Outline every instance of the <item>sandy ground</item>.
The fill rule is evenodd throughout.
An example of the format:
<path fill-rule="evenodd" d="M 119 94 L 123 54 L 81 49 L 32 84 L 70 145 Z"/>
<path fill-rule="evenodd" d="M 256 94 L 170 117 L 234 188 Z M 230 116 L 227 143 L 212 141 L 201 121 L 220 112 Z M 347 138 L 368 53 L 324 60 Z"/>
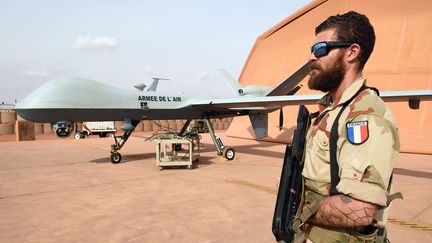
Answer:
<path fill-rule="evenodd" d="M 203 135 L 204 148 L 193 170 L 178 168 L 159 170 L 155 163 L 155 145 L 145 140 L 148 134 L 136 133 L 122 150 L 123 162 L 116 165 L 110 163 L 109 152 L 110 139 L 91 138 L 82 140 L 58 139 L 48 135 L 38 136 L 37 141 L 13 142 L 14 136 L 0 136 L 0 196 L 0 242 L 224 242 L 274 242 L 271 226 L 276 196 L 275 191 L 277 177 L 279 177 L 285 145 L 226 137 L 223 132 L 219 132 L 225 145 L 235 147 L 237 154 L 236 160 L 229 162 L 218 159 L 208 134 Z M 403 192 L 405 199 L 394 202 L 390 214 L 389 233 L 391 242 L 432 242 L 432 155 L 401 154 L 397 160 L 394 178 L 394 190 Z"/>

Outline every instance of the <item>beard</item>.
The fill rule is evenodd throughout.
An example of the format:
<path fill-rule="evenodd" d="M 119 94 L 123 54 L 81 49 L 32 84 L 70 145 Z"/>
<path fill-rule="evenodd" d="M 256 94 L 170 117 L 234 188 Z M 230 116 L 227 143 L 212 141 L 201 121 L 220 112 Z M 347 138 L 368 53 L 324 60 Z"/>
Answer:
<path fill-rule="evenodd" d="M 320 67 L 318 63 L 313 63 L 311 67 L 311 75 L 309 79 L 308 84 L 309 89 L 322 91 L 323 92 L 327 92 L 332 91 L 337 89 L 341 83 L 345 75 L 345 68 L 343 64 L 343 54 L 341 53 L 330 67 L 324 70 Z"/>

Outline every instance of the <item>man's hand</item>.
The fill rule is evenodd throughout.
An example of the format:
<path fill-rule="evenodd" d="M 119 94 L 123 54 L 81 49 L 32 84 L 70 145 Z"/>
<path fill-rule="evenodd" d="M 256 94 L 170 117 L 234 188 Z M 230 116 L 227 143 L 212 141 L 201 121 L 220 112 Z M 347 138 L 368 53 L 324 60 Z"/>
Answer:
<path fill-rule="evenodd" d="M 314 217 L 308 220 L 311 223 L 319 225 L 336 227 L 345 228 L 365 226 L 370 225 L 372 222 L 373 218 L 378 206 L 374 204 L 354 199 L 348 196 L 342 195 L 336 195 L 321 200 L 318 204 L 318 210 Z"/>

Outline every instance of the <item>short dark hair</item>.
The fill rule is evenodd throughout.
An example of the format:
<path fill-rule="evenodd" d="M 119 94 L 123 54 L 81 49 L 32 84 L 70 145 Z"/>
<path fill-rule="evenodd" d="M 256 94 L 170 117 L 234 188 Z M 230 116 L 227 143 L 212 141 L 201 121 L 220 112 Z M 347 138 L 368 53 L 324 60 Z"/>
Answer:
<path fill-rule="evenodd" d="M 375 34 L 373 26 L 370 24 L 369 19 L 365 15 L 358 13 L 354 11 L 350 11 L 346 13 L 341 15 L 331 16 L 315 28 L 315 35 L 325 30 L 331 29 L 335 29 L 335 31 L 338 41 L 349 42 L 353 42 L 358 44 L 361 48 L 360 55 L 360 64 L 359 68 L 361 71 L 369 58 L 373 50 L 375 42 Z"/>

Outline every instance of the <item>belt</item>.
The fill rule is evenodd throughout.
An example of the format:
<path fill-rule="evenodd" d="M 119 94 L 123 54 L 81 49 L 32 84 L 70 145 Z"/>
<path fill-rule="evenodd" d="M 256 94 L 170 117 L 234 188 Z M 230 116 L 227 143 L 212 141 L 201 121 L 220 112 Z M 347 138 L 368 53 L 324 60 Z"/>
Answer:
<path fill-rule="evenodd" d="M 369 235 L 374 233 L 378 228 L 372 225 L 370 225 L 361 227 L 354 228 L 353 232 L 354 231 L 361 234 L 365 235 Z"/>

